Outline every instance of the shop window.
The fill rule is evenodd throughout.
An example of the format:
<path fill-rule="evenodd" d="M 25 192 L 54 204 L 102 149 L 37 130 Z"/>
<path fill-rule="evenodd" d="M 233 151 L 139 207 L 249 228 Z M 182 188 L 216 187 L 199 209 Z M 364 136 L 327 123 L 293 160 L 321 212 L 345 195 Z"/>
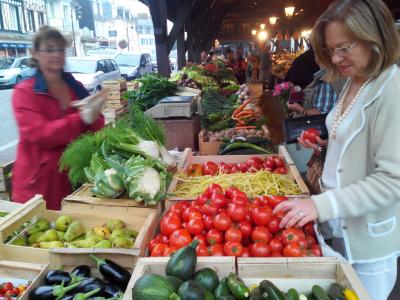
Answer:
<path fill-rule="evenodd" d="M 122 7 L 118 7 L 117 10 L 117 17 L 119 17 L 123 18 L 124 14 L 123 8 Z"/>
<path fill-rule="evenodd" d="M 20 31 L 19 19 L 19 15 L 18 6 L 13 4 L 3 3 L 2 8 L 2 14 L 4 25 L 4 30 Z"/>
<path fill-rule="evenodd" d="M 40 27 L 44 26 L 45 22 L 44 21 L 44 13 L 42 12 L 38 12 L 38 19 L 39 27 Z"/>
<path fill-rule="evenodd" d="M 154 40 L 151 38 L 149 40 L 149 44 L 152 45 L 153 45 Z"/>
<path fill-rule="evenodd" d="M 151 32 L 151 27 L 147 26 L 146 27 L 146 34 L 150 34 Z"/>
<path fill-rule="evenodd" d="M 32 10 L 28 10 L 27 13 L 27 20 L 28 18 L 27 27 L 28 25 L 27 31 L 30 32 L 34 32 L 36 31 L 35 27 L 34 12 Z"/>

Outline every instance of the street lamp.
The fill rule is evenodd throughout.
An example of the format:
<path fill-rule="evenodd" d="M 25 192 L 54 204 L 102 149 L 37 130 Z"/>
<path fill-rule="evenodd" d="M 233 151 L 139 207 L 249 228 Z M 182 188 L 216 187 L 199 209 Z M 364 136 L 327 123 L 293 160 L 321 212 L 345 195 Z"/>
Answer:
<path fill-rule="evenodd" d="M 289 7 L 285 7 L 285 13 L 286 17 L 291 18 L 293 16 L 295 8 L 294 6 L 287 6 Z"/>
<path fill-rule="evenodd" d="M 71 22 L 72 32 L 73 44 L 74 52 L 74 56 L 77 56 L 77 52 L 75 36 L 74 23 L 73 10 L 75 10 L 75 14 L 77 19 L 80 19 L 81 17 L 81 8 L 82 8 L 79 4 L 79 3 L 74 0 L 72 0 L 70 3 Z"/>
<path fill-rule="evenodd" d="M 271 25 L 275 25 L 277 21 L 277 17 L 271 17 L 270 16 L 269 21 Z"/>

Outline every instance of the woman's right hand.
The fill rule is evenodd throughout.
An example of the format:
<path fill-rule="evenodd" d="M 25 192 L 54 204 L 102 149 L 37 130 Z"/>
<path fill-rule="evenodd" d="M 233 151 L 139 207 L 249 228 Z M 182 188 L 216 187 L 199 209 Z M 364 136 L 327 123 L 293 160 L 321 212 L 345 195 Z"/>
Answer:
<path fill-rule="evenodd" d="M 327 148 L 328 144 L 328 140 L 324 140 L 322 139 L 318 136 L 316 137 L 317 143 L 311 143 L 309 140 L 305 139 L 304 138 L 304 132 L 306 131 L 303 131 L 298 139 L 299 144 L 300 144 L 305 148 L 315 149 L 319 147 L 323 148 Z"/>

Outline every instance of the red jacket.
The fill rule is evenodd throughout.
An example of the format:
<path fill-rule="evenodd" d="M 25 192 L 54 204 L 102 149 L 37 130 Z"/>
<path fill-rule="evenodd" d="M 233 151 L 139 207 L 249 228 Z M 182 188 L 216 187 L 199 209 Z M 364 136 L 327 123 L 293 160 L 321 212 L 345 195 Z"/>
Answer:
<path fill-rule="evenodd" d="M 76 108 L 69 108 L 65 111 L 62 110 L 57 100 L 48 93 L 46 82 L 42 74 L 38 71 L 34 77 L 24 81 L 15 87 L 12 98 L 14 112 L 19 131 L 19 141 L 16 160 L 14 165 L 12 179 L 12 197 L 15 202 L 24 203 L 37 194 L 43 194 L 48 209 L 60 210 L 62 198 L 71 193 L 71 187 L 66 172 L 60 173 L 58 167 L 60 157 L 68 144 L 87 131 L 96 131 L 104 127 L 104 119 L 101 115 L 92 126 L 87 126 L 81 119 Z M 63 73 L 63 77 L 70 89 L 71 100 L 81 99 L 89 95 L 83 86 L 73 78 L 71 74 Z"/>

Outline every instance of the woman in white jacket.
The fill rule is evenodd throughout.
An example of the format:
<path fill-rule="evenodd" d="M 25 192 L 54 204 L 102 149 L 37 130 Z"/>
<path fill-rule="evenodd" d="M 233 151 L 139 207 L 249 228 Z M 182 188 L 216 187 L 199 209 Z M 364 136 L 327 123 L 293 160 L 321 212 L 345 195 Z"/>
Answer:
<path fill-rule="evenodd" d="M 316 22 L 312 36 L 312 43 L 317 59 L 329 72 L 331 80 L 343 75 L 348 79 L 336 105 L 327 118 L 326 123 L 329 133 L 329 141 L 318 140 L 318 145 L 305 141 L 300 136 L 299 141 L 306 147 L 327 147 L 327 154 L 321 182 L 322 193 L 307 199 L 288 201 L 276 207 L 275 212 L 283 211 L 287 213 L 280 223 L 282 227 L 302 226 L 311 221 L 315 220 L 328 226 L 330 236 L 323 237 L 335 239 L 334 249 L 342 254 L 352 264 L 373 300 L 386 300 L 394 286 L 397 274 L 397 258 L 400 252 L 400 71 L 396 63 L 400 57 L 400 40 L 394 26 L 394 21 L 389 10 L 381 0 L 341 0 L 333 3 Z"/>

